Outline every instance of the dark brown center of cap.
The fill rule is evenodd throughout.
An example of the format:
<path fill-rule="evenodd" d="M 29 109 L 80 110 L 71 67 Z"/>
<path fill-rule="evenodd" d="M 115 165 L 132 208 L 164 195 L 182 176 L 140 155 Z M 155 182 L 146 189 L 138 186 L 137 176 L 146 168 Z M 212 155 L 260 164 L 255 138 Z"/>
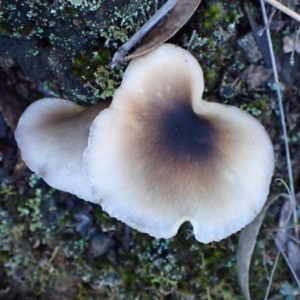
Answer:
<path fill-rule="evenodd" d="M 191 185 L 196 185 L 198 190 L 212 180 L 217 180 L 220 166 L 224 163 L 223 150 L 224 140 L 222 136 L 222 127 L 220 127 L 219 120 L 213 117 L 204 115 L 199 115 L 195 113 L 188 97 L 175 97 L 172 101 L 163 99 L 157 103 L 144 103 L 135 110 L 136 119 L 130 131 L 135 132 L 134 139 L 134 146 L 129 142 L 128 153 L 134 158 L 138 165 L 138 169 L 142 171 L 140 176 L 144 178 L 144 185 L 153 190 L 164 189 L 164 192 L 172 194 L 176 191 L 180 192 L 183 198 L 188 196 Z M 183 185 L 187 188 L 181 188 Z M 186 184 L 182 184 L 184 180 Z"/>
<path fill-rule="evenodd" d="M 174 157 L 181 159 L 183 159 L 188 156 L 189 160 L 204 161 L 208 159 L 211 159 L 214 154 L 214 147 L 216 140 L 217 133 L 212 123 L 212 122 L 201 116 L 197 116 L 194 112 L 191 106 L 187 103 L 182 103 L 177 105 L 171 109 L 167 109 L 162 113 L 159 127 L 160 137 L 160 142 L 164 152 L 165 150 Z"/>

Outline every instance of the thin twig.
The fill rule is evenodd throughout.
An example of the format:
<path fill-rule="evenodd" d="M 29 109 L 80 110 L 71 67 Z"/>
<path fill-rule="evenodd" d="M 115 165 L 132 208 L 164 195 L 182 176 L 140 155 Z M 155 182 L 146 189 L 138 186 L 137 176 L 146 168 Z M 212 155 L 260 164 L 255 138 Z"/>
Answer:
<path fill-rule="evenodd" d="M 295 272 L 295 271 L 292 266 L 288 258 L 285 253 L 280 244 L 278 244 L 278 248 L 280 252 L 284 258 L 291 271 L 293 276 L 294 276 L 294 278 L 297 283 L 299 288 L 300 288 L 300 282 L 296 273 Z M 273 239 L 276 244 L 276 240 L 273 234 L 271 234 L 271 236 Z"/>
<path fill-rule="evenodd" d="M 125 43 L 118 49 L 113 58 L 111 63 L 111 67 L 112 67 L 126 55 L 138 42 L 143 37 L 164 17 L 169 13 L 172 8 L 176 5 L 179 0 L 169 0 L 142 26 L 126 43 Z"/>
<path fill-rule="evenodd" d="M 55 258 L 57 255 L 60 249 L 60 246 L 56 246 L 52 254 L 50 260 L 49 258 L 49 263 L 52 263 Z"/>
<path fill-rule="evenodd" d="M 300 22 L 300 15 L 295 12 L 276 0 L 266 0 L 264 1 L 270 4 L 280 10 L 285 13 L 299 22 Z"/>
<path fill-rule="evenodd" d="M 267 23 L 264 27 L 264 28 L 259 31 L 258 30 L 258 35 L 261 36 L 262 36 L 264 32 L 269 26 L 275 14 L 275 12 L 278 10 L 274 7 L 273 7 Z"/>
<path fill-rule="evenodd" d="M 190 50 L 190 48 L 195 39 L 196 35 L 196 30 L 193 30 L 192 34 L 187 47 L 187 50 Z"/>
<path fill-rule="evenodd" d="M 269 296 L 270 289 L 272 285 L 273 279 L 275 272 L 278 262 L 280 254 L 280 253 L 278 250 L 276 257 L 275 262 L 273 266 L 269 280 L 268 286 L 265 294 L 264 300 L 267 300 L 268 298 L 268 294 Z"/>
<path fill-rule="evenodd" d="M 300 241 L 293 236 L 288 234 L 285 232 L 282 233 L 288 238 L 295 242 L 295 243 L 300 244 Z"/>
<path fill-rule="evenodd" d="M 281 94 L 278 76 L 277 69 L 272 43 L 269 27 L 268 29 L 267 27 L 266 32 L 270 53 L 272 66 L 276 87 L 277 96 L 280 113 L 281 124 L 283 132 L 284 142 L 286 155 L 287 167 L 288 171 L 289 185 L 292 201 L 293 217 L 293 221 L 295 225 L 295 235 L 298 239 L 299 236 L 298 231 L 298 224 L 295 198 L 294 187 L 290 155 L 289 145 L 288 140 L 285 120 Z M 266 25 L 268 22 L 264 0 L 260 0 L 261 7 L 264 21 Z"/>

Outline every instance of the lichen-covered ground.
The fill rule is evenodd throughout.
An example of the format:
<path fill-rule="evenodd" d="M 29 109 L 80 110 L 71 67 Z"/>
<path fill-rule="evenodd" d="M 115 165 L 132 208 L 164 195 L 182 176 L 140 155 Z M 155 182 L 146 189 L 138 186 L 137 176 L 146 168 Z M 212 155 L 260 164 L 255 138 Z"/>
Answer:
<path fill-rule="evenodd" d="M 18 118 L 28 104 L 44 96 L 58 96 L 88 105 L 111 98 L 121 81 L 127 63 L 123 63 L 111 70 L 108 65 L 117 48 L 131 36 L 165 1 L 101 0 L 43 0 L 0 0 L 0 106 L 1 110 L 0 125 L 0 300 L 17 299 L 178 299 L 182 300 L 213 299 L 243 299 L 239 290 L 236 277 L 236 256 L 238 233 L 218 243 L 200 244 L 194 239 L 191 226 L 184 223 L 176 237 L 169 240 L 155 239 L 140 233 L 111 218 L 96 205 L 82 201 L 69 194 L 53 190 L 34 174 L 28 170 L 20 158 L 13 134 Z M 280 178 L 288 182 L 281 126 L 274 83 L 269 67 L 268 54 L 261 54 L 268 46 L 262 39 L 259 49 L 253 37 L 249 16 L 260 26 L 263 22 L 257 1 L 202 1 L 192 19 L 169 41 L 188 49 L 200 62 L 205 74 L 206 84 L 205 97 L 210 100 L 237 106 L 257 117 L 265 126 L 273 141 L 276 158 L 275 178 Z M 283 38 L 294 32 L 298 27 L 297 22 L 278 12 L 270 26 L 278 65 L 291 150 L 291 157 L 296 193 L 299 188 L 300 155 L 299 98 L 299 57 L 296 52 L 294 68 L 289 63 L 290 54 L 283 54 Z M 269 231 L 277 227 L 281 203 L 275 203 L 267 215 L 254 254 L 250 275 L 250 288 L 254 299 L 263 299 L 276 253 Z M 273 299 L 296 299 L 295 284 L 284 261 L 280 259 L 271 293 Z M 285 190 L 281 183 L 273 181 L 271 188 L 272 194 Z M 299 9 L 294 0 L 289 2 L 293 9 Z"/>

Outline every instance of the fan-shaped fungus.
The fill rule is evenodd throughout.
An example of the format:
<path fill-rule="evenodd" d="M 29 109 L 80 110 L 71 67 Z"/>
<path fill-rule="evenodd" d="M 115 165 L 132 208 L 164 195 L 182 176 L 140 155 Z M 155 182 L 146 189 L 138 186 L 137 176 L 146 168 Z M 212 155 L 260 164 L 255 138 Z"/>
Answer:
<path fill-rule="evenodd" d="M 260 211 L 266 199 L 274 166 L 273 149 L 269 138 L 263 126 L 252 116 L 238 108 L 202 100 L 204 84 L 202 71 L 197 61 L 189 52 L 170 44 L 164 44 L 153 51 L 132 61 L 126 70 L 122 84 L 116 92 L 111 106 L 97 117 L 92 125 L 88 148 L 84 151 L 84 159 L 87 173 L 92 181 L 92 192 L 106 212 L 134 228 L 158 238 L 169 238 L 174 236 L 183 222 L 188 221 L 192 223 L 197 241 L 206 243 L 220 240 L 234 233 L 252 221 Z"/>
<path fill-rule="evenodd" d="M 260 211 L 267 197 L 274 164 L 273 149 L 269 138 L 263 126 L 252 116 L 238 108 L 202 100 L 204 85 L 202 70 L 197 61 L 189 52 L 170 44 L 164 44 L 151 52 L 132 61 L 126 70 L 122 84 L 116 92 L 110 107 L 102 111 L 108 105 L 101 103 L 88 109 L 61 99 L 44 99 L 31 105 L 21 118 L 16 131 L 16 138 L 25 161 L 32 170 L 42 176 L 49 185 L 74 194 L 86 200 L 98 203 L 111 215 L 140 231 L 158 238 L 169 238 L 175 235 L 182 222 L 191 221 L 197 241 L 206 243 L 220 240 L 234 233 L 252 221 Z"/>
<path fill-rule="evenodd" d="M 95 118 L 101 111 L 109 106 L 110 102 L 101 102 L 91 107 L 80 106 L 70 101 L 57 98 L 45 98 L 31 104 L 25 111 L 19 120 L 17 128 L 15 132 L 15 136 L 23 158 L 28 167 L 44 179 L 50 186 L 73 194 L 86 200 L 94 202 L 95 198 L 91 194 L 90 181 L 85 174 L 83 167 L 83 151 L 87 146 L 90 127 Z"/>

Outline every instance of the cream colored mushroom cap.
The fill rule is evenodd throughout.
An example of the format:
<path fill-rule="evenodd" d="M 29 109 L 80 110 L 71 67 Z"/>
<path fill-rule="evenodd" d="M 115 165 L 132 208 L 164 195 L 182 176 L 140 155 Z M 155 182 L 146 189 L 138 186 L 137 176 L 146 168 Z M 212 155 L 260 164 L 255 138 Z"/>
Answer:
<path fill-rule="evenodd" d="M 19 120 L 15 135 L 22 157 L 29 168 L 43 178 L 50 186 L 76 195 L 80 198 L 90 201 L 95 201 L 91 191 L 90 181 L 83 169 L 83 151 L 87 146 L 90 127 L 94 119 L 102 109 L 106 108 L 108 104 L 99 104 L 91 108 L 80 106 L 72 102 L 58 98 L 45 98 L 35 102 L 28 107 Z"/>
<path fill-rule="evenodd" d="M 189 52 L 170 44 L 164 44 L 146 55 L 135 59 L 129 64 L 120 87 L 116 92 L 111 106 L 97 117 L 92 125 L 88 148 L 84 151 L 84 158 L 87 174 L 91 178 L 93 193 L 105 211 L 134 228 L 157 238 L 169 238 L 174 236 L 183 222 L 187 221 L 191 222 L 197 240 L 206 243 L 220 240 L 236 232 L 253 220 L 265 203 L 274 166 L 273 149 L 268 135 L 263 127 L 254 117 L 235 107 L 203 101 L 202 96 L 204 84 L 202 71 L 197 61 Z"/>

